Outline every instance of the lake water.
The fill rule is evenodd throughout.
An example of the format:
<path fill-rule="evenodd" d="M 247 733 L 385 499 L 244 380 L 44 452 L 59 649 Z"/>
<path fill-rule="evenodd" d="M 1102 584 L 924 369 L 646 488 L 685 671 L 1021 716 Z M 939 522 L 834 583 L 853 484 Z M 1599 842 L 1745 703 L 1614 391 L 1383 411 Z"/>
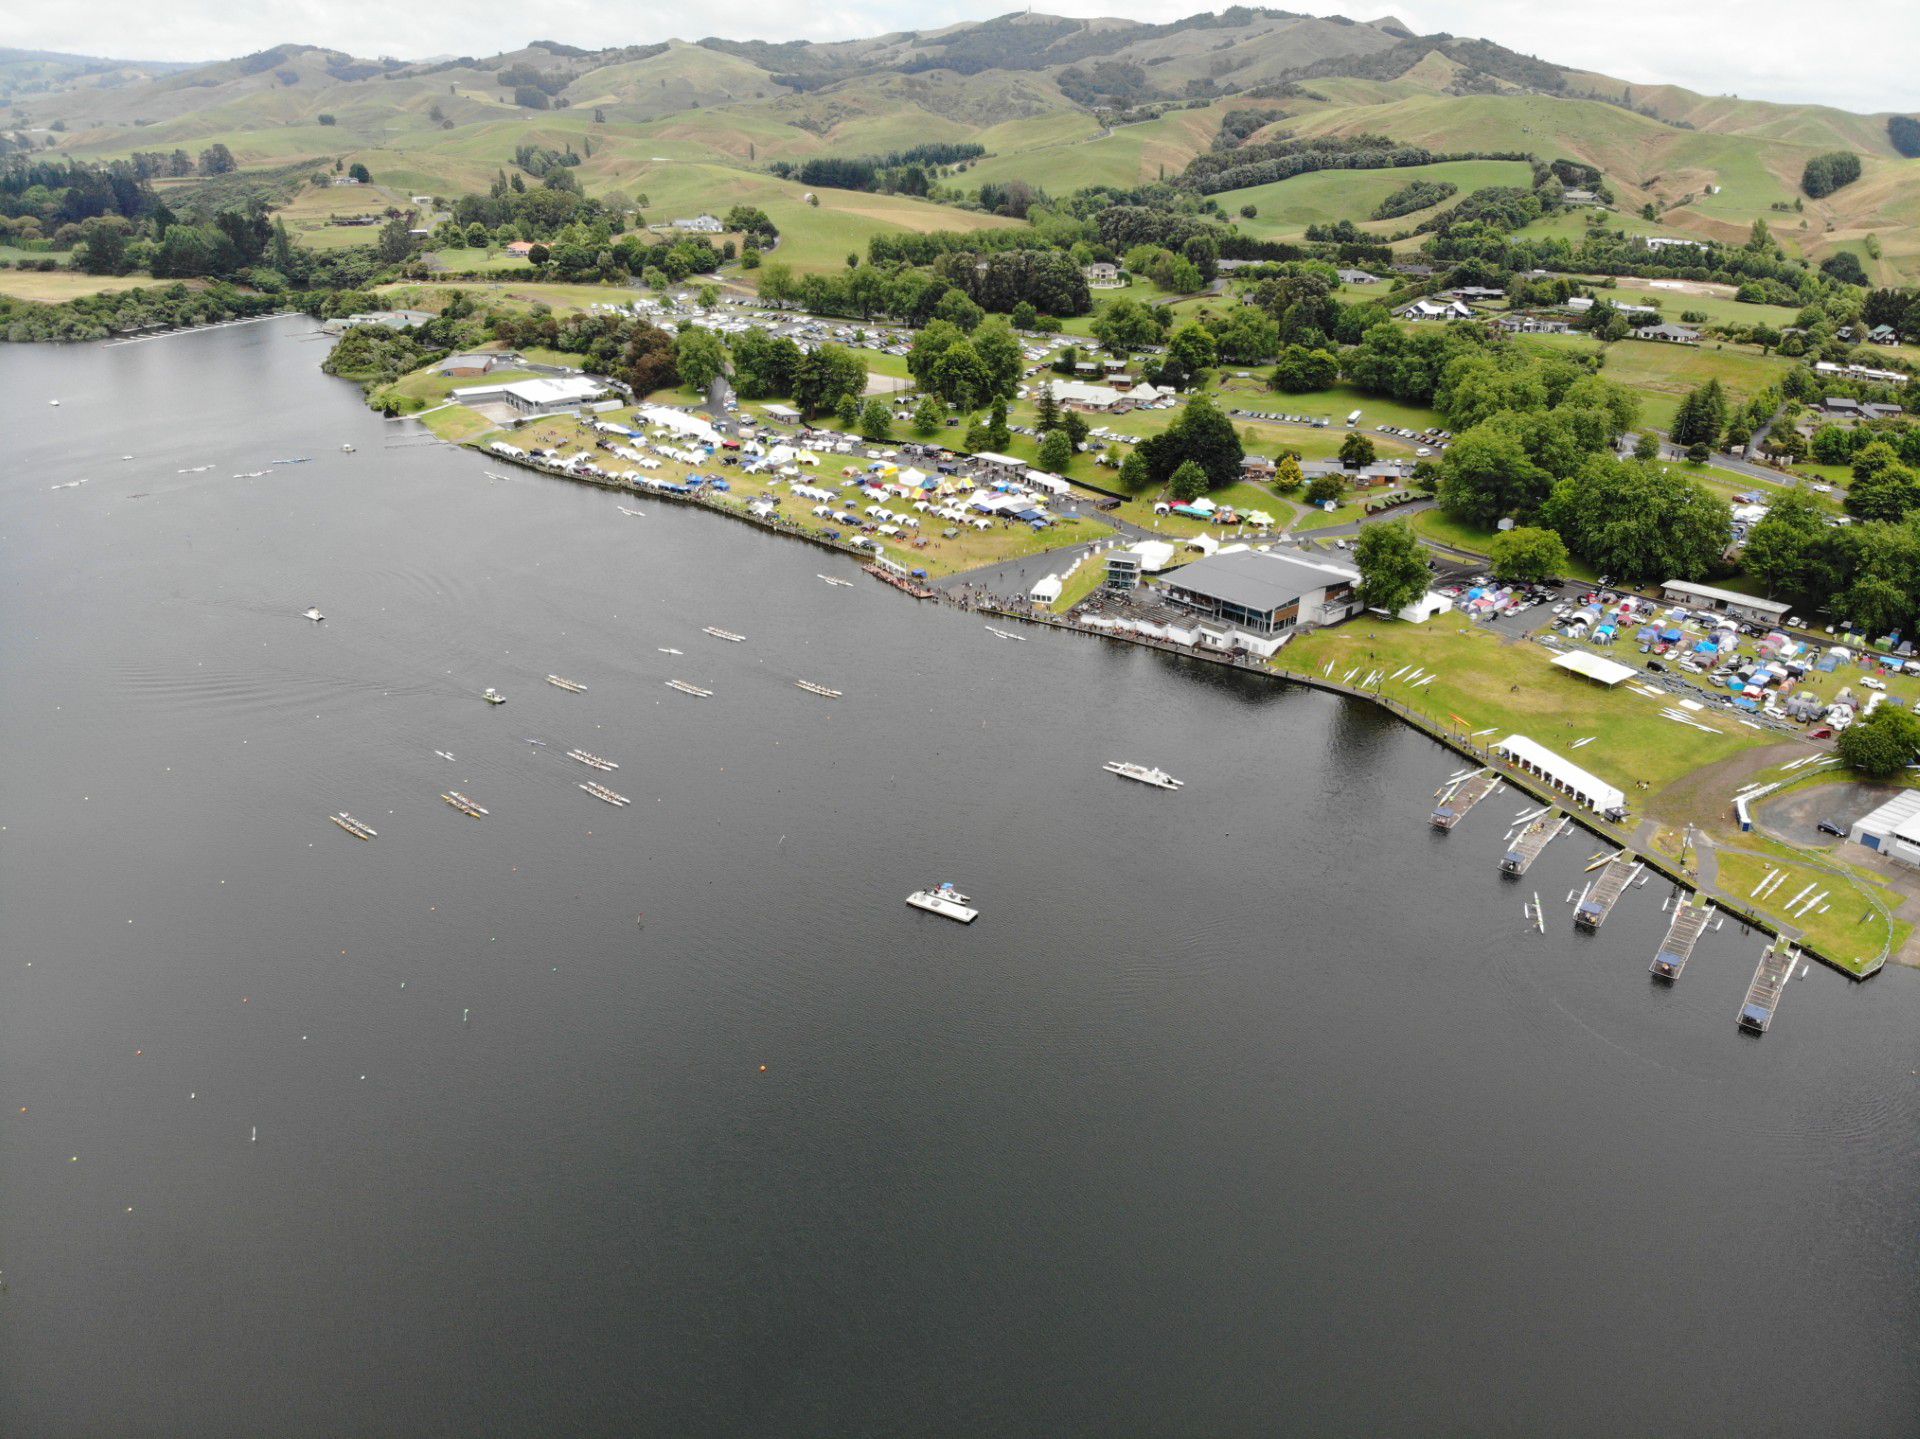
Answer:
<path fill-rule="evenodd" d="M 1446 838 L 1424 820 L 1454 757 L 1364 706 L 1072 635 L 998 641 L 973 616 L 910 602 L 833 556 L 716 516 L 513 473 L 371 416 L 298 319 L 110 348 L 0 347 L 8 458 L 0 483 L 0 904 L 0 1431 L 10 1436 L 1695 1434 L 1884 1435 L 1920 1429 L 1920 981 L 1901 970 L 1858 986 L 1822 969 L 1791 985 L 1771 1034 L 1745 1037 L 1733 1018 L 1762 941 L 1727 922 L 1670 989 L 1647 976 L 1666 887 L 1632 890 L 1597 938 L 1574 934 L 1564 898 L 1595 846 L 1577 832 L 1554 843 L 1520 886 L 1494 872 L 1516 796 L 1496 796 Z M 907 891 L 946 878 L 975 896 L 984 916 L 966 928 L 905 908 Z M 1163 765 L 1187 782 L 1172 796 L 1101 773 L 1109 757 Z M 452 785 L 493 811 L 477 824 L 438 800 Z M 360 844 L 326 821 L 343 807 L 380 831 Z M 563 757 L 576 744 L 621 763 L 599 777 Z M 614 810 L 576 788 L 597 777 L 634 801 Z M 1535 888 L 1548 904 L 1544 936 L 1520 916 Z"/>

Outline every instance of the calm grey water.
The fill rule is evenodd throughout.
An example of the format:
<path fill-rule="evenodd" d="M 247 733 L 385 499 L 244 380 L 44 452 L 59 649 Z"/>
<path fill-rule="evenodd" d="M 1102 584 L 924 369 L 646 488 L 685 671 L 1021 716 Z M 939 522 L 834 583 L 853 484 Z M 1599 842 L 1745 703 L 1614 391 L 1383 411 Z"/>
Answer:
<path fill-rule="evenodd" d="M 1755 1042 L 1733 1020 L 1760 941 L 1727 924 L 1669 990 L 1647 976 L 1664 890 L 1635 890 L 1596 939 L 1574 935 L 1563 900 L 1593 845 L 1563 838 L 1518 888 L 1494 873 L 1509 796 L 1441 839 L 1423 821 L 1452 757 L 1366 708 L 1066 635 L 1000 642 L 966 615 L 912 604 L 821 553 L 725 520 L 525 475 L 490 482 L 483 462 L 372 418 L 295 320 L 114 348 L 0 348 L 8 456 L 0 488 L 0 902 L 0 1433 L 37 1436 L 743 1435 L 1900 1434 L 1920 1429 L 1920 981 L 1901 971 L 1859 987 L 1823 970 L 1791 986 L 1773 1033 Z M 950 877 L 985 908 L 970 930 L 904 908 L 906 891 Z M 573 744 L 616 759 L 626 811 L 581 794 Z M 1166 765 L 1188 783 L 1171 797 L 1100 773 L 1110 756 Z M 477 824 L 438 801 L 453 784 L 493 811 Z M 381 831 L 359 844 L 324 819 L 344 807 Z M 1549 905 L 1544 937 L 1520 919 L 1535 886 Z M 698 702 L 663 687 L 675 675 L 717 691 Z M 845 690 L 834 703 L 793 688 L 797 676 Z"/>

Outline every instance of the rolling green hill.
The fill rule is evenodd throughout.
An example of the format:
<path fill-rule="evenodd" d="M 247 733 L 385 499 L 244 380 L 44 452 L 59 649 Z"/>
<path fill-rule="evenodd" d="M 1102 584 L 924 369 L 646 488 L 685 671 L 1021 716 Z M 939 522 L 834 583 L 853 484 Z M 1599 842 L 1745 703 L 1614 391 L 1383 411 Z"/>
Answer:
<path fill-rule="evenodd" d="M 1695 93 L 1672 86 L 1642 86 L 1512 53 L 1486 41 L 1416 36 L 1403 24 L 1237 9 L 1159 24 L 1022 14 L 837 43 L 674 41 L 592 51 L 540 41 L 500 54 L 432 62 L 370 61 L 319 47 L 291 44 L 204 66 L 164 66 L 0 50 L 0 90 L 20 142 L 92 159 L 226 144 L 245 171 L 364 162 L 389 195 L 482 188 L 527 142 L 592 152 L 576 173 L 592 193 L 648 194 L 650 211 L 718 208 L 750 193 L 796 209 L 794 253 L 815 264 L 862 242 L 872 228 L 992 224 L 970 209 L 870 196 L 828 197 L 814 210 L 766 172 L 769 163 L 887 153 L 934 141 L 980 143 L 988 154 L 941 181 L 971 194 L 983 183 L 1021 181 L 1056 196 L 1087 185 L 1131 186 L 1175 177 L 1212 146 L 1229 111 L 1263 108 L 1275 118 L 1250 144 L 1281 135 L 1380 135 L 1442 151 L 1522 151 L 1598 165 L 1619 200 L 1612 222 L 1633 231 L 1737 240 L 1761 217 L 1790 249 L 1814 261 L 1846 249 L 1883 283 L 1920 280 L 1920 161 L 1901 159 L 1887 141 L 1885 116 Z M 1309 175 L 1216 197 L 1228 215 L 1255 204 L 1243 231 L 1264 238 L 1296 236 L 1311 222 L 1366 219 L 1383 195 L 1413 177 L 1395 171 Z M 1839 147 L 1862 156 L 1862 179 L 1816 202 L 1797 193 L 1806 159 Z M 1463 189 L 1516 181 L 1518 169 L 1471 162 L 1450 177 Z M 1554 216 L 1541 229 L 1574 234 L 1579 218 Z"/>

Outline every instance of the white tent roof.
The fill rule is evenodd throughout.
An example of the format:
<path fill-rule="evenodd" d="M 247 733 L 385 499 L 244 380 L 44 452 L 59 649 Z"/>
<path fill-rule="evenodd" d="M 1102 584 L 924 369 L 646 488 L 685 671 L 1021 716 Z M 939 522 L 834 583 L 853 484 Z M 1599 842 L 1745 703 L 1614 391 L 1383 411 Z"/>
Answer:
<path fill-rule="evenodd" d="M 1492 746 L 1495 753 L 1504 755 L 1545 778 L 1552 784 L 1597 811 L 1603 812 L 1625 807 L 1624 792 L 1526 737 L 1515 733 Z"/>
<path fill-rule="evenodd" d="M 1551 662 L 1554 666 L 1595 681 L 1612 688 L 1637 674 L 1634 667 L 1581 650 L 1573 650 L 1560 654 Z"/>

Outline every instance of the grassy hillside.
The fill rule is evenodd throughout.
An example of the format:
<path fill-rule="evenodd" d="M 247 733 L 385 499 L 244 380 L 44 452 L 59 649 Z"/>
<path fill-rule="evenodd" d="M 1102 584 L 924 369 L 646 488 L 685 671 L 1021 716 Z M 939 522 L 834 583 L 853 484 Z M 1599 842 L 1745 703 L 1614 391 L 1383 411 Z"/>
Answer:
<path fill-rule="evenodd" d="M 1895 155 L 1881 116 L 1636 85 L 1435 36 L 1418 42 L 1394 20 L 1357 24 L 1272 11 L 1237 11 L 1157 25 L 1027 14 L 831 44 L 701 41 L 588 52 L 536 44 L 484 58 L 409 65 L 295 44 L 198 67 L 147 66 L 0 51 L 0 91 L 15 86 L 11 122 L 88 159 L 224 143 L 247 169 L 360 160 L 390 191 L 448 193 L 484 186 L 524 142 L 594 148 L 580 178 L 597 193 L 660 189 L 664 206 L 712 209 L 751 193 L 793 203 L 760 168 L 772 161 L 882 153 L 932 141 L 973 141 L 989 153 L 954 179 L 967 186 L 1021 179 L 1057 195 L 1095 183 L 1123 187 L 1175 176 L 1212 145 L 1226 111 L 1262 105 L 1277 118 L 1254 136 L 1380 133 L 1442 151 L 1521 150 L 1598 165 L 1621 200 L 1609 222 L 1633 231 L 1739 240 L 1763 216 L 1790 250 L 1816 261 L 1841 249 L 1857 254 L 1881 283 L 1920 280 L 1920 162 Z M 1251 234 L 1293 237 L 1311 223 L 1365 217 L 1408 171 L 1309 176 L 1218 197 L 1230 215 L 1252 202 Z M 875 227 L 983 224 L 963 213 L 870 198 L 795 214 L 793 253 L 809 266 L 863 243 Z M 1837 147 L 1863 156 L 1863 178 L 1817 203 L 1797 195 L 1807 158 Z M 1117 107 L 1199 93 L 1222 97 L 1140 123 L 1114 123 Z M 1463 188 L 1516 181 L 1518 168 L 1476 166 L 1443 172 Z M 1555 216 L 1539 233 L 1578 234 L 1579 218 Z M 681 181 L 706 179 L 716 188 L 701 198 Z M 719 167 L 664 176 L 669 166 Z"/>
<path fill-rule="evenodd" d="M 1219 193 L 1214 196 L 1242 232 L 1264 239 L 1297 239 L 1308 225 L 1350 219 L 1370 231 L 1386 233 L 1414 227 L 1432 211 L 1424 210 L 1383 222 L 1368 222 L 1368 216 L 1386 197 L 1417 179 L 1453 182 L 1461 195 L 1488 186 L 1524 186 L 1530 183 L 1530 166 L 1519 161 L 1463 161 L 1385 170 L 1315 172 L 1264 185 Z M 1239 211 L 1244 204 L 1254 204 L 1258 213 L 1253 219 L 1240 218 Z"/>

